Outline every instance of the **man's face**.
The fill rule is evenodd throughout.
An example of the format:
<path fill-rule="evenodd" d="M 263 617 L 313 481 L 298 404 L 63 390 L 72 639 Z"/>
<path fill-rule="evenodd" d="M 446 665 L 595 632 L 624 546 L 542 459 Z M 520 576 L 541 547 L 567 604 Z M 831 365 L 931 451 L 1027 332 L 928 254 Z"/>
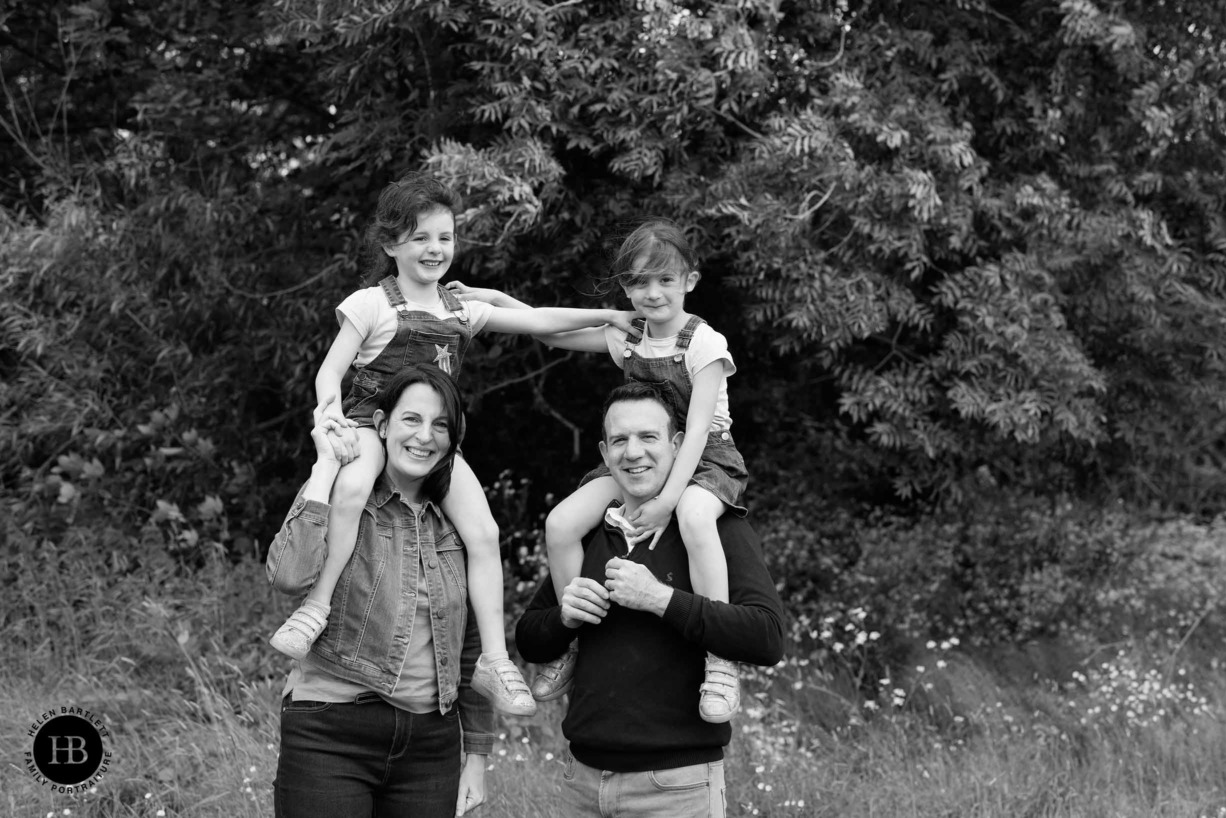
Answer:
<path fill-rule="evenodd" d="M 673 465 L 681 433 L 668 434 L 669 418 L 665 408 L 655 400 L 639 400 L 620 401 L 610 406 L 604 420 L 604 439 L 599 445 L 604 460 L 626 500 L 638 504 L 657 496 L 664 485 Z"/>

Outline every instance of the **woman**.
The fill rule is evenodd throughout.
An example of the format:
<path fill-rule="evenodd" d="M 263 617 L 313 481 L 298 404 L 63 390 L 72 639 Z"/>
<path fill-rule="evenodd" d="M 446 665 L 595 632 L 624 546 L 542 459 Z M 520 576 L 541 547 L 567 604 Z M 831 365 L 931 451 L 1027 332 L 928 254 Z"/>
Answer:
<path fill-rule="evenodd" d="M 295 662 L 286 684 L 281 715 L 281 747 L 274 789 L 277 816 L 404 816 L 408 818 L 445 818 L 466 813 L 484 801 L 485 758 L 492 748 L 493 714 L 487 699 L 470 690 L 469 682 L 480 647 L 475 618 L 468 616 L 464 546 L 438 507 L 449 488 L 452 466 L 464 429 L 462 402 L 453 380 L 432 364 L 416 364 L 392 378 L 380 396 L 373 422 L 385 446 L 386 464 L 363 510 L 355 552 L 335 588 L 329 625 L 304 659 Z M 310 431 L 318 457 L 270 550 L 266 567 L 271 584 L 285 593 L 300 595 L 313 585 L 325 555 L 330 492 L 340 467 L 352 456 L 345 440 L 349 431 L 324 418 Z"/>

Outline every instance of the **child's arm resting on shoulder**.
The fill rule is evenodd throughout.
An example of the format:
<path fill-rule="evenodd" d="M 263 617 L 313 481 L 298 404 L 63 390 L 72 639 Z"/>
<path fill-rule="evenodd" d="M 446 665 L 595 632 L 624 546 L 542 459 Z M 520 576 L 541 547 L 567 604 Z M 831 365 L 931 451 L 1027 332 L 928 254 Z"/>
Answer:
<path fill-rule="evenodd" d="M 659 495 L 640 506 L 636 514 L 627 516 L 640 532 L 666 526 L 701 459 L 714 413 L 725 365 L 723 359 L 710 362 L 693 377 L 693 387 L 685 423 L 685 434 L 668 478 Z"/>

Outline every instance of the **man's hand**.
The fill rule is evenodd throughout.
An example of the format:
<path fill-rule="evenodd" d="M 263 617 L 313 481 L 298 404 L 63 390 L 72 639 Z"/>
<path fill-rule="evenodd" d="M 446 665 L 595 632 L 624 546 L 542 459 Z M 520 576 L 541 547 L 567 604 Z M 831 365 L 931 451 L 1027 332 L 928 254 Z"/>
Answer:
<path fill-rule="evenodd" d="M 661 582 L 642 564 L 615 557 L 606 562 L 606 579 L 605 586 L 609 592 L 609 599 L 628 608 L 663 616 L 674 591 L 670 587 Z"/>
<path fill-rule="evenodd" d="M 583 624 L 600 624 L 609 609 L 609 592 L 598 581 L 585 577 L 576 577 L 564 589 L 561 605 L 561 613 L 562 623 L 569 628 L 577 628 Z"/>

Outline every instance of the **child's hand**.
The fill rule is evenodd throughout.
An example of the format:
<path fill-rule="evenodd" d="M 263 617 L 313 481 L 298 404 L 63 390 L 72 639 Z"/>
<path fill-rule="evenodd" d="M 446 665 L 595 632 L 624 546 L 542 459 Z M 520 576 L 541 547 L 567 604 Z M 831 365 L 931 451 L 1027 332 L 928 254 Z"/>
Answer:
<path fill-rule="evenodd" d="M 671 520 L 675 506 L 668 503 L 657 496 L 642 504 L 635 513 L 626 517 L 635 525 L 635 531 L 627 536 L 627 541 L 633 546 L 651 536 L 650 549 L 654 548 L 660 536 Z"/>
<path fill-rule="evenodd" d="M 626 334 L 632 330 L 632 323 L 635 318 L 641 317 L 640 314 L 634 311 L 614 311 L 613 315 L 609 323 Z"/>
<path fill-rule="evenodd" d="M 313 420 L 316 425 L 321 424 L 326 418 L 332 421 L 338 426 L 356 426 L 356 423 L 350 421 L 346 418 L 341 410 L 340 403 L 336 400 L 335 396 L 329 396 L 324 402 L 316 406 L 313 410 Z"/>
<path fill-rule="evenodd" d="M 496 306 L 499 299 L 503 296 L 503 292 L 490 288 L 477 288 L 471 287 L 459 281 L 451 281 L 444 286 L 461 301 L 481 301 Z"/>
<path fill-rule="evenodd" d="M 350 421 L 346 421 L 342 424 L 338 424 L 330 418 L 325 418 L 322 425 L 328 433 L 328 440 L 332 444 L 337 460 L 342 466 L 346 465 L 359 457 L 361 452 L 360 444 L 355 425 Z"/>

